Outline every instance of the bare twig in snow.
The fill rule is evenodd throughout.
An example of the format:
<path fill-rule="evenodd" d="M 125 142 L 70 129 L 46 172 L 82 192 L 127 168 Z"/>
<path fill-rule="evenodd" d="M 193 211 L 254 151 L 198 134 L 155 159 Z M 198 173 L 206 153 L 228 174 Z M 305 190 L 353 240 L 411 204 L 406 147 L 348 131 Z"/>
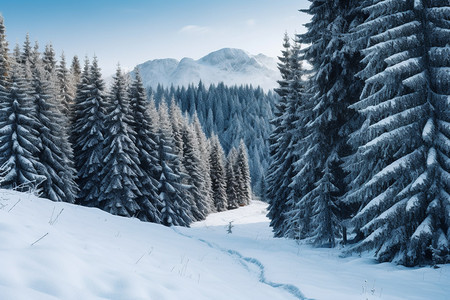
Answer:
<path fill-rule="evenodd" d="M 20 199 L 7 211 L 9 212 L 22 200 Z"/>
<path fill-rule="evenodd" d="M 31 246 L 35 245 L 37 243 L 49 234 L 48 232 L 45 234 L 37 240 L 31 244 Z"/>
<path fill-rule="evenodd" d="M 60 215 L 61 215 L 64 210 L 64 208 L 62 208 L 60 212 L 56 215 L 55 219 L 52 220 L 51 218 L 49 222 L 50 225 L 54 225 L 58 219 Z M 52 216 L 53 218 L 53 214 L 52 212 Z"/>

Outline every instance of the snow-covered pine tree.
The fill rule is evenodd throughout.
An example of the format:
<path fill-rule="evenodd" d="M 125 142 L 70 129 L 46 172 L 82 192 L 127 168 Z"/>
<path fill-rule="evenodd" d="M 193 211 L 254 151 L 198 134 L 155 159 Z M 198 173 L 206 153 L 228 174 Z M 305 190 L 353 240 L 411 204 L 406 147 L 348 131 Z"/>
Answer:
<path fill-rule="evenodd" d="M 289 35 L 285 34 L 283 44 L 282 56 L 278 57 L 279 61 L 278 67 L 280 71 L 282 79 L 278 83 L 280 87 L 274 90 L 280 95 L 279 101 L 276 106 L 274 119 L 270 122 L 274 126 L 274 130 L 270 136 L 270 150 L 271 162 L 267 171 L 267 196 L 269 200 L 268 216 L 271 220 L 270 224 L 276 237 L 284 236 L 286 232 L 286 215 L 289 211 L 286 202 L 290 192 L 290 184 L 294 175 L 292 172 L 292 166 L 293 162 L 292 157 L 289 153 L 288 145 L 292 145 L 290 135 L 291 133 L 286 126 L 293 126 L 292 122 L 288 124 L 285 120 L 288 114 L 287 109 L 289 90 L 289 83 L 292 77 L 291 74 L 292 52 Z"/>
<path fill-rule="evenodd" d="M 181 133 L 183 125 L 182 114 L 180 107 L 176 104 L 175 99 L 172 97 L 170 101 L 169 111 L 172 131 L 173 132 L 174 148 L 176 154 L 181 158 L 183 157 L 183 142 L 182 133 Z"/>
<path fill-rule="evenodd" d="M 151 97 L 148 101 L 147 110 L 148 115 L 149 113 L 150 121 L 150 129 L 152 133 L 153 133 L 155 137 L 155 142 L 157 139 L 157 135 L 159 132 L 159 126 L 160 128 L 159 121 L 159 113 L 156 107 L 154 99 Z"/>
<path fill-rule="evenodd" d="M 103 148 L 103 154 L 100 193 L 99 199 L 100 207 L 111 214 L 130 217 L 141 214 L 139 205 L 137 199 L 143 195 L 140 191 L 141 184 L 139 180 L 143 175 L 139 167 L 138 151 L 133 140 L 136 134 L 131 127 L 131 115 L 125 79 L 119 66 L 114 77 L 109 97 L 107 98 L 104 123 L 105 126 Z"/>
<path fill-rule="evenodd" d="M 227 159 L 225 169 L 226 167 L 226 179 L 227 205 L 227 209 L 235 209 L 239 207 L 237 190 L 239 189 L 239 183 L 236 177 L 235 171 L 237 156 L 237 152 L 235 148 L 232 148 L 229 153 Z"/>
<path fill-rule="evenodd" d="M 304 56 L 313 67 L 313 74 L 311 80 L 311 120 L 307 125 L 307 133 L 302 131 L 304 126 L 299 127 L 300 144 L 296 146 L 298 159 L 296 163 L 295 179 L 291 185 L 293 189 L 293 194 L 290 198 L 290 203 L 295 198 L 297 212 L 293 216 L 294 224 L 301 239 L 305 235 L 315 246 L 334 246 L 336 238 L 341 236 L 341 227 L 340 222 L 341 212 L 338 206 L 339 197 L 345 193 L 346 189 L 343 181 L 344 173 L 341 166 L 342 162 L 342 157 L 349 154 L 346 142 L 355 113 L 347 107 L 357 101 L 362 87 L 362 82 L 355 79 L 355 75 L 359 70 L 359 62 L 360 56 L 358 47 L 346 38 L 347 34 L 355 23 L 359 1 L 314 1 L 306 12 L 312 15 L 312 21 L 307 26 L 308 32 L 299 36 L 301 44 L 312 44 L 304 50 Z M 300 111 L 297 106 L 297 127 L 304 124 L 304 107 Z M 301 73 L 289 85 L 301 83 Z M 294 223 L 310 223 L 308 231 L 303 225 Z M 296 100 L 298 106 L 302 106 L 302 101 Z M 303 214 L 307 218 L 306 222 L 302 222 Z M 305 136 L 306 145 L 302 142 Z M 301 99 L 298 94 L 296 98 Z"/>
<path fill-rule="evenodd" d="M 286 102 L 285 111 L 281 123 L 284 128 L 284 140 L 283 140 L 285 151 L 285 160 L 281 160 L 282 163 L 286 164 L 284 168 L 291 177 L 291 181 L 288 186 L 289 188 L 284 211 L 286 221 L 283 225 L 284 232 L 284 236 L 297 239 L 302 239 L 308 236 L 310 230 L 311 204 L 303 197 L 314 187 L 314 162 L 304 159 L 308 154 L 308 146 L 307 142 L 310 131 L 307 124 L 311 121 L 312 109 L 310 100 L 311 96 L 307 91 L 307 84 L 304 80 L 308 73 L 302 67 L 302 58 L 299 40 L 295 39 L 292 47 L 290 59 L 290 77 L 287 87 Z M 288 184 L 287 180 L 282 184 Z"/>
<path fill-rule="evenodd" d="M 158 177 L 161 166 L 159 164 L 157 138 L 155 134 L 154 121 L 151 117 L 149 111 L 149 103 L 147 100 L 141 78 L 138 70 L 136 68 L 135 77 L 129 89 L 130 107 L 130 111 L 132 115 L 131 122 L 132 128 L 135 134 L 133 138 L 137 149 L 139 162 L 139 167 L 142 173 L 139 179 L 141 186 L 140 190 L 142 195 L 136 198 L 141 210 L 138 216 L 141 220 L 157 223 L 161 223 L 161 213 L 160 215 L 161 204 L 158 197 Z"/>
<path fill-rule="evenodd" d="M 47 198 L 53 201 L 75 202 L 77 188 L 75 182 L 75 170 L 73 167 L 73 156 L 65 126 L 66 124 L 64 119 L 58 108 L 54 94 L 53 84 L 44 68 L 44 65 L 38 57 L 31 68 L 32 79 L 30 83 L 29 94 L 33 103 L 33 114 L 37 122 L 35 130 L 39 135 L 40 145 L 37 157 L 43 168 L 37 171 L 47 179 L 41 183 L 42 193 L 42 197 Z"/>
<path fill-rule="evenodd" d="M 21 57 L 20 59 L 21 54 L 20 47 L 18 43 L 16 43 L 14 48 L 13 51 L 11 59 L 13 61 L 20 64 L 21 62 Z"/>
<path fill-rule="evenodd" d="M 78 58 L 79 57 L 75 55 L 72 60 L 70 68 L 70 73 L 73 87 L 77 87 L 81 80 L 82 71 L 81 68 L 80 62 Z"/>
<path fill-rule="evenodd" d="M 421 0 L 395 2 L 374 0 L 366 2 L 364 9 L 370 16 L 359 29 L 373 31 L 370 42 L 364 52 L 365 69 L 361 74 L 366 80 L 361 100 L 352 106 L 367 118 L 360 130 L 353 135 L 353 142 L 359 146 L 355 159 L 360 162 L 351 169 L 361 178 L 360 183 L 347 197 L 347 201 L 358 201 L 362 206 L 353 220 L 361 240 L 352 250 L 356 251 L 375 250 L 378 261 L 391 261 L 409 266 L 426 263 L 441 263 L 450 261 L 450 180 L 450 134 L 449 85 L 450 49 L 448 44 L 450 39 L 450 3 L 446 0 L 425 1 Z"/>
<path fill-rule="evenodd" d="M 37 65 L 38 64 L 43 65 L 43 63 L 41 55 L 39 48 L 39 44 L 38 41 L 35 41 L 34 47 L 32 48 L 29 60 L 25 60 L 24 65 L 26 65 L 28 69 L 26 69 L 27 73 L 26 74 L 28 79 L 30 79 L 32 78 L 31 69 Z"/>
<path fill-rule="evenodd" d="M 237 154 L 235 162 L 236 167 L 234 169 L 238 171 L 235 174 L 238 185 L 238 189 L 236 190 L 238 202 L 239 206 L 249 205 L 252 196 L 251 185 L 251 180 L 248 162 L 247 151 L 246 147 L 242 139 L 237 150 Z"/>
<path fill-rule="evenodd" d="M 267 190 L 265 177 L 264 174 L 261 178 L 260 187 L 260 201 L 265 202 L 267 202 L 266 192 Z"/>
<path fill-rule="evenodd" d="M 211 180 L 210 173 L 210 163 L 209 159 L 210 155 L 209 148 L 209 142 L 203 130 L 198 117 L 196 113 L 192 116 L 192 123 L 197 139 L 199 152 L 201 158 L 200 165 L 199 165 L 204 176 L 205 193 L 208 205 L 208 212 L 210 213 L 215 211 L 215 207 L 212 198 Z"/>
<path fill-rule="evenodd" d="M 203 172 L 201 165 L 202 158 L 199 149 L 198 141 L 193 126 L 185 119 L 181 131 L 183 150 L 183 161 L 182 161 L 186 175 L 186 184 L 190 186 L 189 190 L 193 200 L 192 215 L 196 221 L 204 220 L 209 212 L 209 205 L 208 192 L 205 185 L 205 177 L 210 175 Z"/>
<path fill-rule="evenodd" d="M 186 197 L 187 187 L 182 184 L 182 177 L 179 172 L 180 158 L 175 154 L 174 147 L 173 134 L 169 117 L 167 105 L 165 101 L 161 101 L 159 108 L 159 131 L 158 135 L 159 149 L 159 156 L 161 168 L 159 176 L 159 181 L 158 192 L 159 198 L 162 204 L 161 215 L 162 224 L 169 226 L 175 225 L 178 226 L 188 226 L 193 220 L 190 207 L 190 199 Z"/>
<path fill-rule="evenodd" d="M 210 172 L 212 192 L 212 197 L 215 208 L 217 212 L 225 211 L 227 208 L 226 180 L 226 175 L 224 163 L 224 153 L 219 141 L 217 135 L 213 134 L 210 140 L 211 145 L 210 152 Z"/>
<path fill-rule="evenodd" d="M 214 123 L 213 114 L 212 108 L 209 108 L 206 115 L 206 120 L 203 127 L 205 129 L 205 133 L 208 138 L 212 137 L 211 136 L 215 131 L 215 127 Z M 214 101 L 212 100 L 208 99 L 208 101 Z"/>
<path fill-rule="evenodd" d="M 74 109 L 74 122 L 71 139 L 74 146 L 75 165 L 78 173 L 77 182 L 80 190 L 78 196 L 78 203 L 85 206 L 96 207 L 100 207 L 99 201 L 101 177 L 103 165 L 104 122 L 105 116 L 106 97 L 104 83 L 101 77 L 101 72 L 95 57 L 91 68 L 86 57 L 80 84 L 78 85 Z"/>
<path fill-rule="evenodd" d="M 27 33 L 25 39 L 21 53 L 19 50 L 20 56 L 20 63 L 24 64 L 31 61 L 31 55 L 32 51 L 29 33 Z"/>
<path fill-rule="evenodd" d="M 6 39 L 6 31 L 3 17 L 0 13 L 0 92 L 2 93 L 6 92 L 6 90 L 8 86 L 8 77 L 10 69 L 10 67 L 8 43 Z"/>
<path fill-rule="evenodd" d="M 37 154 L 40 149 L 39 133 L 36 131 L 37 123 L 33 112 L 32 101 L 27 94 L 28 89 L 22 65 L 14 62 L 11 70 L 7 69 L 1 71 L 7 71 L 7 77 L 3 79 L 2 85 L 7 80 L 7 85 L 5 89 L 0 91 L 0 154 L 0 175 L 1 177 L 0 184 L 2 188 L 13 189 L 20 191 L 37 191 L 39 185 L 46 179 L 41 174 L 41 170 L 45 167 L 37 160 Z M 0 39 L 4 43 L 0 46 L 4 47 L 5 43 Z"/>
<path fill-rule="evenodd" d="M 56 72 L 56 64 L 57 64 L 54 50 L 52 45 L 51 43 L 46 45 L 45 49 L 42 56 L 42 61 L 44 69 L 47 73 L 52 75 L 53 76 Z"/>
<path fill-rule="evenodd" d="M 190 191 L 194 192 L 191 185 L 189 183 L 191 181 L 184 165 L 185 162 L 183 150 L 184 150 L 183 139 L 183 132 L 182 134 L 184 123 L 188 121 L 184 119 L 181 110 L 177 103 L 175 101 L 174 97 L 172 97 L 170 103 L 169 112 L 172 131 L 172 135 L 174 144 L 174 148 L 175 153 L 178 157 L 178 163 L 173 166 L 175 169 L 174 171 L 180 175 L 181 183 L 186 186 L 185 199 L 188 203 L 191 213 L 193 220 L 197 220 L 197 218 L 201 218 L 202 213 L 198 210 L 194 196 Z M 173 89 L 171 93 L 173 95 Z"/>
<path fill-rule="evenodd" d="M 56 70 L 57 78 L 57 85 L 58 97 L 61 107 L 61 111 L 66 120 L 65 124 L 69 124 L 69 120 L 73 120 L 73 115 L 74 97 L 75 87 L 71 78 L 69 71 L 66 66 L 65 56 L 64 53 L 61 56 L 61 58 Z"/>

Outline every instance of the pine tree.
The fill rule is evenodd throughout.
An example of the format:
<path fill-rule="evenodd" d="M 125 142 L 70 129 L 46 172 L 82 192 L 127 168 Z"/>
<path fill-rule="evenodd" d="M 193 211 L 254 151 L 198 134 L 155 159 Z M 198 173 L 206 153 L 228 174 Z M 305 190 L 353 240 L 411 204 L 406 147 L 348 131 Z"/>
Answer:
<path fill-rule="evenodd" d="M 81 66 L 79 61 L 78 56 L 75 55 L 72 60 L 70 71 L 72 81 L 72 85 L 76 87 L 77 87 L 81 80 L 82 70 L 81 71 Z"/>
<path fill-rule="evenodd" d="M 66 119 L 65 124 L 69 123 L 69 120 L 72 120 L 73 118 L 74 95 L 75 89 L 71 80 L 69 71 L 66 66 L 66 63 L 64 53 L 62 53 L 60 61 L 56 71 L 57 77 L 57 85 L 58 97 L 61 107 L 61 111 L 63 115 L 64 115 Z"/>
<path fill-rule="evenodd" d="M 2 188 L 13 189 L 20 191 L 37 191 L 38 186 L 45 180 L 44 176 L 40 175 L 44 167 L 37 159 L 37 154 L 40 150 L 39 134 L 36 130 L 38 121 L 34 118 L 32 102 L 27 93 L 27 83 L 22 66 L 14 62 L 11 70 L 8 84 L 6 91 L 0 91 L 1 102 L 0 103 L 0 161 L 1 179 L 0 183 Z"/>
<path fill-rule="evenodd" d="M 53 95 L 53 86 L 48 78 L 43 64 L 38 59 L 34 64 L 31 70 L 32 77 L 30 89 L 29 93 L 34 105 L 34 109 L 33 114 L 37 122 L 35 128 L 39 135 L 40 145 L 37 157 L 44 168 L 39 170 L 40 174 L 45 176 L 45 181 L 41 183 L 42 192 L 42 196 L 53 201 L 61 201 L 74 203 L 76 195 L 75 172 L 73 165 L 72 150 L 69 143 L 67 133 L 64 127 L 64 120 L 59 110 L 55 99 Z"/>
<path fill-rule="evenodd" d="M 77 181 L 80 191 L 78 195 L 78 203 L 85 206 L 96 207 L 100 207 L 99 201 L 101 177 L 103 165 L 103 160 L 104 126 L 106 99 L 103 82 L 96 58 L 95 57 L 91 69 L 87 58 L 86 60 L 80 84 L 78 86 L 75 101 L 75 107 L 74 122 L 71 139 L 74 146 L 75 162 L 76 169 L 78 173 Z"/>
<path fill-rule="evenodd" d="M 292 154 L 292 146 L 289 150 L 288 146 L 293 145 L 291 135 L 292 131 L 289 126 L 294 126 L 294 116 L 292 110 L 288 111 L 287 107 L 288 103 L 288 95 L 290 94 L 289 83 L 292 79 L 292 74 L 291 65 L 293 61 L 292 57 L 292 51 L 289 37 L 286 33 L 284 37 L 282 56 L 278 58 L 280 62 L 278 65 L 282 79 L 278 82 L 279 88 L 275 90 L 280 96 L 279 102 L 276 107 L 275 116 L 271 123 L 274 127 L 274 130 L 270 136 L 270 150 L 271 162 L 267 171 L 267 195 L 269 199 L 268 216 L 271 220 L 270 225 L 273 229 L 275 237 L 280 237 L 285 235 L 287 231 L 287 227 L 286 215 L 290 210 L 286 202 L 291 192 L 290 185 L 294 176 L 293 171 L 293 167 L 294 160 Z"/>
<path fill-rule="evenodd" d="M 224 164 L 224 153 L 217 136 L 213 135 L 211 138 L 210 163 L 210 172 L 212 192 L 212 198 L 216 211 L 220 212 L 226 210 L 227 206 L 226 181 L 226 176 Z"/>
<path fill-rule="evenodd" d="M 47 44 L 43 53 L 42 61 L 44 69 L 47 73 L 52 75 L 53 77 L 56 72 L 56 63 L 55 52 L 54 52 L 52 44 Z"/>
<path fill-rule="evenodd" d="M 167 106 L 165 101 L 161 101 L 159 109 L 159 156 L 161 168 L 159 176 L 159 187 L 158 185 L 159 198 L 162 204 L 161 214 L 162 224 L 169 226 L 189 226 L 193 219 L 190 207 L 190 199 L 186 197 L 186 186 L 182 185 L 182 176 L 179 172 L 179 167 L 180 163 L 179 158 L 175 153 L 174 148 L 173 133 L 169 118 Z"/>
<path fill-rule="evenodd" d="M 247 152 L 246 147 L 242 139 L 237 150 L 237 155 L 235 163 L 236 165 L 235 170 L 237 170 L 236 175 L 237 180 L 239 188 L 236 190 L 237 194 L 238 204 L 242 206 L 250 204 L 251 196 L 252 192 L 251 191 L 251 180 L 248 162 Z"/>
<path fill-rule="evenodd" d="M 193 114 L 192 123 L 194 130 L 197 139 L 199 152 L 201 159 L 199 166 L 204 176 L 205 194 L 208 206 L 208 212 L 210 213 L 215 211 L 214 204 L 212 200 L 212 193 L 210 171 L 210 163 L 209 159 L 210 155 L 209 148 L 209 142 L 202 128 L 197 114 Z"/>
<path fill-rule="evenodd" d="M 32 52 L 30 38 L 28 33 L 27 32 L 26 37 L 22 48 L 22 52 L 20 52 L 20 63 L 25 64 L 28 62 L 29 64 L 31 61 L 31 54 Z"/>
<path fill-rule="evenodd" d="M 41 55 L 39 48 L 39 44 L 36 40 L 34 46 L 31 50 L 29 58 L 23 63 L 26 67 L 25 67 L 27 78 L 27 79 L 31 80 L 33 76 L 31 72 L 33 68 L 37 67 L 38 63 L 42 68 L 43 63 Z M 46 79 L 50 79 L 49 75 Z M 47 75 L 47 71 L 46 74 Z"/>
<path fill-rule="evenodd" d="M 8 77 L 10 69 L 10 63 L 8 55 L 8 43 L 6 39 L 6 30 L 4 24 L 4 20 L 2 15 L 0 15 L 0 91 L 1 93 L 5 93 L 8 86 Z"/>
<path fill-rule="evenodd" d="M 358 183 L 347 197 L 346 201 L 359 203 L 360 208 L 353 220 L 360 241 L 352 251 L 375 250 L 378 261 L 392 261 L 409 266 L 426 263 L 440 263 L 450 261 L 450 195 L 449 173 L 450 169 L 449 127 L 450 115 L 448 100 L 450 94 L 449 81 L 450 54 L 448 45 L 450 24 L 450 6 L 447 0 L 387 2 L 374 0 L 365 3 L 363 11 L 371 15 L 358 29 L 371 35 L 370 42 L 364 52 L 365 69 L 361 72 L 365 85 L 360 101 L 353 105 L 366 119 L 364 125 L 352 137 L 352 142 L 360 147 L 349 165 L 353 178 L 358 178 Z"/>
<path fill-rule="evenodd" d="M 265 202 L 267 202 L 266 192 L 267 190 L 265 176 L 263 176 L 261 177 L 260 188 L 260 201 Z"/>
<path fill-rule="evenodd" d="M 237 157 L 237 152 L 234 147 L 229 153 L 226 164 L 226 181 L 227 203 L 227 209 L 235 209 L 239 207 L 237 190 L 239 189 L 239 183 L 236 177 L 235 170 L 236 163 Z"/>
<path fill-rule="evenodd" d="M 210 175 L 204 173 L 201 167 L 201 156 L 196 135 L 193 127 L 185 119 L 181 132 L 183 143 L 183 164 L 187 177 L 186 184 L 191 187 L 189 190 L 192 196 L 193 200 L 192 214 L 195 220 L 199 221 L 205 219 L 209 211 L 209 200 L 208 198 L 209 192 L 206 188 L 205 183 L 205 177 Z"/>
<path fill-rule="evenodd" d="M 19 44 L 16 43 L 16 44 L 13 50 L 13 54 L 12 56 L 14 57 L 12 57 L 14 61 L 15 62 L 19 64 L 21 63 L 21 53 Z"/>
<path fill-rule="evenodd" d="M 174 149 L 176 153 L 179 157 L 183 157 L 183 140 L 181 131 L 183 126 L 182 115 L 181 109 L 179 107 L 176 103 L 174 98 L 172 98 L 170 102 L 169 111 L 172 131 L 173 133 L 174 147 L 175 145 Z"/>
<path fill-rule="evenodd" d="M 288 99 L 287 110 L 291 110 L 290 115 L 294 114 L 294 120 L 285 123 L 295 123 L 299 131 L 291 133 L 294 139 L 294 174 L 287 203 L 291 210 L 288 214 L 290 221 L 287 227 L 288 236 L 300 238 L 308 238 L 314 245 L 334 247 L 341 234 L 341 224 L 342 212 L 338 203 L 339 197 L 347 191 L 343 179 L 345 174 L 342 168 L 342 157 L 350 154 L 346 141 L 354 119 L 354 113 L 348 106 L 357 101 L 362 87 L 362 82 L 355 79 L 355 75 L 359 70 L 359 63 L 360 56 L 358 46 L 347 39 L 347 34 L 357 22 L 358 12 L 355 8 L 359 2 L 313 1 L 307 12 L 313 16 L 307 33 L 299 36 L 299 42 L 311 45 L 304 50 L 304 56 L 313 66 L 310 91 L 311 97 L 306 104 L 301 67 L 296 59 L 291 61 L 292 79 L 288 84 Z"/>
<path fill-rule="evenodd" d="M 137 199 L 143 195 L 140 191 L 141 184 L 139 180 L 143 175 L 139 167 L 138 151 L 132 139 L 137 134 L 132 130 L 131 123 L 131 117 L 129 100 L 125 83 L 125 79 L 119 67 L 114 77 L 110 95 L 107 101 L 105 120 L 103 163 L 99 202 L 102 209 L 112 214 L 117 215 L 131 217 L 140 214 L 140 209 Z"/>
<path fill-rule="evenodd" d="M 173 94 L 175 92 L 172 90 L 170 94 L 172 95 L 169 109 L 171 126 L 172 130 L 172 135 L 174 144 L 174 148 L 175 153 L 178 157 L 178 164 L 174 165 L 175 171 L 180 175 L 181 183 L 186 186 L 185 196 L 185 200 L 188 202 L 193 220 L 199 220 L 203 219 L 203 213 L 199 211 L 197 206 L 195 197 L 193 193 L 195 193 L 195 187 L 191 185 L 192 181 L 192 178 L 189 178 L 189 175 L 184 164 L 185 163 L 184 146 L 183 131 L 184 123 L 186 122 L 183 118 L 181 110 L 177 103 L 175 102 Z"/>
<path fill-rule="evenodd" d="M 155 116 L 151 117 L 149 111 L 149 103 L 146 99 L 145 91 L 142 82 L 138 69 L 135 69 L 135 78 L 129 90 L 130 106 L 130 111 L 132 115 L 131 122 L 135 137 L 133 137 L 137 149 L 139 162 L 139 167 L 142 173 L 139 179 L 141 186 L 140 190 L 142 195 L 136 198 L 141 210 L 138 216 L 141 220 L 157 223 L 161 223 L 161 217 L 160 212 L 161 204 L 158 197 L 158 174 L 161 167 L 159 163 L 157 137 L 155 133 L 154 122 Z"/>

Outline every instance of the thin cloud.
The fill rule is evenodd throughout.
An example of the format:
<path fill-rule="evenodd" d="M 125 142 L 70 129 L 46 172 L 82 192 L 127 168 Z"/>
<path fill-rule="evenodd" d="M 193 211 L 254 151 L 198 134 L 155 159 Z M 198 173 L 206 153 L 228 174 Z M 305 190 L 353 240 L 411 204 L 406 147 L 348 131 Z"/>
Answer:
<path fill-rule="evenodd" d="M 203 26 L 193 25 L 189 25 L 182 27 L 179 31 L 180 33 L 191 34 L 205 34 L 210 32 L 211 30 L 211 28 Z"/>
<path fill-rule="evenodd" d="M 248 19 L 247 21 L 246 19 L 246 24 L 250 27 L 252 27 L 256 25 L 256 20 L 254 19 Z"/>

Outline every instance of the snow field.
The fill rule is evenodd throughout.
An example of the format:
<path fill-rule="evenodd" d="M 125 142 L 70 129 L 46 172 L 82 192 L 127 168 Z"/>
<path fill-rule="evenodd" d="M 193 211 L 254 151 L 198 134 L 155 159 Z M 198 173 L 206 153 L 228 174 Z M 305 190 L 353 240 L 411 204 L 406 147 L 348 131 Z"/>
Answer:
<path fill-rule="evenodd" d="M 110 215 L 97 209 L 53 202 L 22 193 L 0 190 L 0 299 L 163 299 L 272 299 L 370 299 L 450 299 L 450 269 L 448 265 L 435 269 L 429 267 L 409 269 L 391 264 L 376 264 L 367 254 L 362 257 L 340 258 L 338 249 L 314 249 L 291 240 L 273 239 L 266 216 L 266 203 L 255 201 L 249 206 L 230 211 L 210 215 L 205 221 L 193 224 L 192 228 L 168 227 Z M 227 225 L 233 220 L 232 234 L 227 234 Z"/>

